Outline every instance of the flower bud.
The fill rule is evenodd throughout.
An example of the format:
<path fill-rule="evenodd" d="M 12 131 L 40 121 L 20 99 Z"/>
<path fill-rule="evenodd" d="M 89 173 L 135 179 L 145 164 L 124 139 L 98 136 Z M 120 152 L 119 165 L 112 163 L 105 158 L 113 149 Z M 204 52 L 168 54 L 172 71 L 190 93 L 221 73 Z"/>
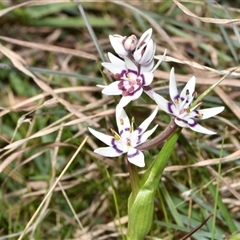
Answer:
<path fill-rule="evenodd" d="M 152 39 L 151 40 L 152 30 L 151 28 L 144 32 L 143 34 L 139 40 L 137 44 L 136 48 L 133 54 L 134 60 L 138 63 L 144 65 L 149 65 L 153 60 L 155 52 L 156 46 Z"/>
<path fill-rule="evenodd" d="M 132 51 L 136 48 L 137 42 L 137 37 L 134 35 L 132 35 L 126 38 L 122 41 L 124 47 L 126 51 Z"/>
<path fill-rule="evenodd" d="M 124 37 L 120 35 L 109 35 L 110 42 L 112 46 L 115 51 L 120 57 L 124 57 L 128 56 L 129 51 L 125 49 L 124 44 L 123 46 L 123 41 L 124 41 L 126 37 Z"/>

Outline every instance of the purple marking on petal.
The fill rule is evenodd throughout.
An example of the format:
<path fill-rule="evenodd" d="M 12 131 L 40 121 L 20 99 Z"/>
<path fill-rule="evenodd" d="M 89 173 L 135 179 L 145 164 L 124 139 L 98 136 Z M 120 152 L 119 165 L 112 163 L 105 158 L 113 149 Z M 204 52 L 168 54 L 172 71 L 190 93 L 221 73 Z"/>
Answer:
<path fill-rule="evenodd" d="M 178 117 L 176 117 L 176 119 L 183 122 L 188 124 L 189 125 L 187 121 Z"/>
<path fill-rule="evenodd" d="M 191 124 L 188 123 L 189 126 L 194 127 L 198 124 L 193 120 L 194 122 Z"/>
<path fill-rule="evenodd" d="M 129 133 L 130 128 L 124 128 L 126 129 L 122 129 L 119 133 L 119 134 L 121 137 L 123 133 L 128 131 Z"/>
<path fill-rule="evenodd" d="M 127 91 L 127 90 L 124 85 L 124 81 L 127 81 L 125 80 L 121 80 L 118 84 L 118 89 L 124 91 L 122 92 L 126 91 Z"/>
<path fill-rule="evenodd" d="M 128 72 L 130 72 L 136 75 L 137 76 L 138 76 L 138 72 L 134 70 L 129 69 Z"/>
<path fill-rule="evenodd" d="M 139 155 L 139 150 L 136 149 L 136 152 L 132 154 L 128 154 L 128 156 L 127 154 L 128 158 L 132 158 L 138 155 Z"/>
<path fill-rule="evenodd" d="M 122 72 L 120 74 L 122 77 L 126 75 L 125 74 L 128 72 L 126 70 L 122 70 Z"/>
<path fill-rule="evenodd" d="M 138 139 L 136 143 L 136 145 L 138 145 L 142 142 L 141 139 L 142 135 L 140 135 L 139 134 Z"/>
<path fill-rule="evenodd" d="M 174 107 L 174 104 L 170 102 L 168 102 L 168 111 L 173 114 L 172 107 L 173 105 Z"/>
<path fill-rule="evenodd" d="M 126 70 L 122 70 L 121 73 L 118 73 L 114 74 L 114 78 L 118 80 L 122 80 L 122 79 L 125 75 L 127 72 Z"/>
<path fill-rule="evenodd" d="M 135 93 L 139 91 L 142 87 L 143 86 L 139 86 L 135 91 L 129 93 L 128 96 L 132 96 L 136 94 Z"/>
<path fill-rule="evenodd" d="M 115 143 L 116 140 L 114 139 L 112 139 L 111 143 L 113 148 L 117 151 L 115 152 L 122 153 L 123 153 L 123 151 L 119 149 L 118 148 L 116 144 Z"/>
<path fill-rule="evenodd" d="M 201 118 L 198 116 L 199 112 L 199 111 L 195 109 L 196 110 L 191 111 L 195 113 L 195 117 L 194 115 L 193 118 L 197 119 Z"/>
<path fill-rule="evenodd" d="M 179 93 L 178 95 L 177 95 L 172 99 L 176 100 L 180 98 L 180 97 Z"/>
<path fill-rule="evenodd" d="M 134 130 L 137 131 L 138 131 L 138 135 L 140 135 L 142 133 L 142 129 L 138 127 Z"/>
<path fill-rule="evenodd" d="M 140 74 L 140 75 L 142 79 L 142 86 L 144 86 L 146 82 L 145 79 L 144 75 L 142 74 Z"/>

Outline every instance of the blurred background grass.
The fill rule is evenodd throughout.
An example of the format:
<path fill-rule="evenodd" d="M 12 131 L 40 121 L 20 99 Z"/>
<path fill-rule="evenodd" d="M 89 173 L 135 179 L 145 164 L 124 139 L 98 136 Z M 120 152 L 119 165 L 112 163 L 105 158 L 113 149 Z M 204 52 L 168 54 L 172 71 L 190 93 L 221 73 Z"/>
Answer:
<path fill-rule="evenodd" d="M 102 60 L 75 2 L 53 0 L 32 2 L 30 7 L 25 1 L 3 0 L 0 4 L 0 44 L 23 58 L 24 64 L 44 85 L 40 85 L 32 78 L 17 69 L 6 55 L 0 53 L 0 149 L 0 169 L 0 239 L 18 239 L 22 232 L 42 202 L 43 206 L 22 239 L 124 239 L 127 223 L 127 201 L 130 191 L 130 184 L 124 158 L 114 159 L 104 158 L 93 153 L 94 149 L 103 144 L 88 134 L 87 126 L 90 126 L 107 133 L 110 127 L 116 128 L 114 116 L 115 103 L 119 98 L 104 97 L 95 85 L 110 81 L 109 75 L 104 75 L 100 64 Z M 206 127 L 214 130 L 219 134 L 212 136 L 206 136 L 184 129 L 162 179 L 156 198 L 155 206 L 154 223 L 147 239 L 179 239 L 214 212 L 214 216 L 190 239 L 204 240 L 213 239 L 228 239 L 240 229 L 239 161 L 240 149 L 239 138 L 240 72 L 238 69 L 228 77 L 204 101 L 204 107 L 226 106 L 225 110 L 219 117 L 201 123 Z M 201 21 L 185 14 L 172 0 L 156 1 L 81 1 L 83 8 L 96 35 L 98 44 L 104 53 L 113 52 L 108 39 L 109 34 L 129 35 L 134 34 L 139 37 L 148 28 L 153 27 L 153 38 L 157 44 L 157 55 L 161 55 L 166 48 L 168 57 L 156 72 L 156 77 L 152 86 L 163 95 L 168 95 L 168 81 L 170 68 L 174 66 L 179 88 L 194 74 L 197 79 L 197 90 L 199 94 L 213 84 L 229 71 L 239 66 L 239 23 L 224 25 Z M 240 15 L 240 1 L 181 1 L 182 4 L 199 17 L 225 19 L 237 19 Z M 147 117 L 155 104 L 147 98 L 133 102 L 130 114 L 135 116 L 137 124 Z M 160 111 L 155 122 L 160 125 L 157 134 L 168 125 L 169 117 Z M 151 162 L 159 151 L 160 147 L 145 153 L 147 164 Z M 42 201 L 64 169 L 66 170 L 58 183 L 47 199 Z M 66 166 L 87 135 L 89 137 L 71 164 Z M 199 63 L 197 68 L 192 62 Z M 3 10 L 15 6 L 15 9 Z"/>

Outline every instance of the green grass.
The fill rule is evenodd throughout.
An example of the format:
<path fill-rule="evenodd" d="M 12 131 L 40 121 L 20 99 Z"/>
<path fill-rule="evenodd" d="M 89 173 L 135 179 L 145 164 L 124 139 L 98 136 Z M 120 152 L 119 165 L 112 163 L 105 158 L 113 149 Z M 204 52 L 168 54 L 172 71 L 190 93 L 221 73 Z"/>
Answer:
<path fill-rule="evenodd" d="M 225 75 L 221 70 L 231 70 L 239 66 L 239 34 L 237 25 L 224 25 L 203 22 L 187 15 L 170 0 L 164 1 L 140 1 L 106 2 L 102 1 L 83 3 L 83 8 L 89 19 L 89 26 L 81 15 L 75 2 L 59 2 L 52 0 L 52 4 L 36 6 L 23 6 L 10 11 L 0 17 L 1 32 L 0 44 L 21 57 L 30 73 L 34 74 L 34 78 L 13 66 L 10 58 L 4 54 L 0 55 L 0 191 L 0 239 L 53 239 L 124 239 L 127 227 L 127 202 L 131 189 L 125 158 L 103 158 L 92 151 L 103 144 L 88 133 L 88 126 L 107 133 L 109 128 L 116 128 L 114 116 L 115 107 L 120 98 L 104 97 L 96 84 L 103 84 L 112 80 L 101 67 L 102 57 L 101 52 L 113 52 L 108 38 L 109 34 L 129 35 L 134 34 L 138 36 L 148 28 L 153 27 L 153 38 L 157 44 L 157 55 L 161 55 L 166 48 L 168 56 L 184 61 L 194 62 L 209 68 L 203 69 L 173 61 L 166 61 L 158 69 L 152 86 L 160 93 L 166 96 L 170 69 L 174 66 L 178 83 L 181 87 L 192 75 L 196 76 L 199 95 Z M 239 131 L 240 120 L 239 69 L 227 77 L 219 87 L 223 94 L 217 88 L 203 99 L 205 107 L 225 106 L 225 110 L 216 118 L 201 123 L 206 127 L 214 130 L 218 134 L 211 136 L 206 136 L 184 129 L 173 152 L 156 194 L 154 220 L 151 231 L 146 239 L 178 240 L 200 224 L 213 212 L 213 217 L 193 235 L 190 239 L 203 240 L 220 240 L 229 239 L 240 230 L 239 191 L 239 174 L 240 154 Z M 224 19 L 239 18 L 239 10 L 236 2 L 222 1 L 223 11 L 220 5 L 209 4 L 204 1 L 190 1 L 181 3 L 198 16 Z M 147 97 L 133 102 L 131 107 L 137 123 L 141 123 L 155 105 Z M 159 124 L 157 136 L 166 126 L 170 118 L 160 110 L 155 122 Z M 147 166 L 156 157 L 161 147 L 145 152 Z M 15 6 L 8 1 L 1 1 L 0 10 Z M 89 34 L 91 27 L 97 39 L 93 42 L 93 33 Z M 231 155 L 231 160 L 225 161 Z"/>

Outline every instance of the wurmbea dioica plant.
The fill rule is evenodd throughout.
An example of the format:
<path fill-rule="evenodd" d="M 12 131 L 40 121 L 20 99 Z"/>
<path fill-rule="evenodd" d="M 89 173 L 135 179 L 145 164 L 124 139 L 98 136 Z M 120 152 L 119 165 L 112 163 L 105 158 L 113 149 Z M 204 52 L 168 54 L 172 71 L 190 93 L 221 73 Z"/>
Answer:
<path fill-rule="evenodd" d="M 215 132 L 209 130 L 198 124 L 198 120 L 204 120 L 216 115 L 223 111 L 225 107 L 219 107 L 204 109 L 199 109 L 203 102 L 193 104 L 193 100 L 196 95 L 195 90 L 196 79 L 193 75 L 180 93 L 178 91 L 173 68 L 170 73 L 169 89 L 171 101 L 167 100 L 155 92 L 150 86 L 154 77 L 154 72 L 161 63 L 167 51 L 154 67 L 154 58 L 156 46 L 152 39 L 152 29 L 148 29 L 139 39 L 134 35 L 127 37 L 117 35 L 109 36 L 111 44 L 118 56 L 108 53 L 110 62 L 105 62 L 101 65 L 111 72 L 116 80 L 107 86 L 98 86 L 103 88 L 102 93 L 108 95 L 123 95 L 116 108 L 116 120 L 118 128 L 118 133 L 111 128 L 112 136 L 106 135 L 89 127 L 89 130 L 94 136 L 109 146 L 98 148 L 93 151 L 105 157 L 116 157 L 126 153 L 127 155 L 132 192 L 128 200 L 128 228 L 127 239 L 132 240 L 140 240 L 145 238 L 151 228 L 154 208 L 154 203 L 155 193 L 157 188 L 163 171 L 166 165 L 180 133 L 182 128 L 189 128 L 197 132 L 205 134 L 215 134 Z M 172 120 L 167 128 L 156 137 L 150 140 L 147 140 L 156 129 L 157 125 L 150 130 L 146 131 L 151 122 L 153 121 L 158 111 L 158 106 L 151 114 L 141 125 L 134 130 L 134 118 L 130 122 L 124 109 L 128 103 L 140 97 L 143 92 L 147 93 L 156 103 L 162 110 L 170 114 Z M 138 171 L 137 167 L 145 167 L 144 154 L 141 152 L 155 147 L 164 142 L 164 144 L 156 159 L 154 159 L 139 181 Z"/>

